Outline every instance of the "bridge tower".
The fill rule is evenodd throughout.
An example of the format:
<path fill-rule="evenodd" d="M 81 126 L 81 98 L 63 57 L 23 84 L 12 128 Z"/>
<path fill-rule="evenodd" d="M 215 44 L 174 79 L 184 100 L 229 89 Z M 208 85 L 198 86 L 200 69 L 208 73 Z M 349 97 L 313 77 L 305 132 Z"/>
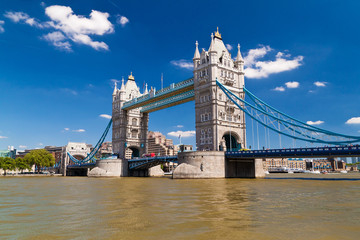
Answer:
<path fill-rule="evenodd" d="M 196 47 L 193 60 L 194 64 L 194 80 L 195 102 L 196 124 L 196 142 L 198 151 L 217 151 L 234 149 L 246 146 L 246 136 L 245 113 L 236 107 L 216 85 L 216 80 L 218 80 L 234 93 L 243 99 L 245 95 L 243 90 L 244 84 L 244 62 L 240 50 L 240 45 L 238 45 L 237 58 L 233 60 L 230 53 L 223 43 L 221 35 L 218 30 L 213 34 L 211 34 L 211 43 L 207 52 L 204 48 L 200 53 L 198 49 L 198 42 L 196 42 Z"/>
<path fill-rule="evenodd" d="M 141 156 L 144 153 L 146 153 L 147 147 L 148 118 L 148 113 L 141 113 L 139 108 L 127 111 L 122 109 L 124 102 L 129 101 L 135 98 L 139 97 L 148 93 L 147 86 L 143 94 L 140 93 L 140 90 L 135 81 L 134 77 L 131 72 L 125 85 L 124 83 L 124 79 L 122 79 L 121 89 L 117 89 L 117 85 L 115 84 L 113 95 L 112 107 L 112 118 L 113 122 L 112 135 L 113 150 L 114 154 L 118 154 L 121 159 Z"/>

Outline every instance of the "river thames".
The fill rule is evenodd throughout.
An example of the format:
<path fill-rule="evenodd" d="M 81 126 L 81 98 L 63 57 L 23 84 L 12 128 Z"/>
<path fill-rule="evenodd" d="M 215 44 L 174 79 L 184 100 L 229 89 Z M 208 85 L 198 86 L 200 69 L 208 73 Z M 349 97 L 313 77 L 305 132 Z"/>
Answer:
<path fill-rule="evenodd" d="M 166 178 L 97 178 L 75 177 L 1 177 L 0 182 L 0 239 L 7 239 L 357 239 L 360 235 L 360 181 L 329 181 L 286 179 L 231 179 L 193 180 L 174 180 Z"/>

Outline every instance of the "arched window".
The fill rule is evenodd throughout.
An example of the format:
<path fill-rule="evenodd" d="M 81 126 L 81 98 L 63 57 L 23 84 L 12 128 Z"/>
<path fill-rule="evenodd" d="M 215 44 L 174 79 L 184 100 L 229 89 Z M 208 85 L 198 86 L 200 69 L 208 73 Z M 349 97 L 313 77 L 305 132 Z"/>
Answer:
<path fill-rule="evenodd" d="M 132 119 L 132 124 L 133 126 L 137 126 L 137 119 L 135 118 Z"/>

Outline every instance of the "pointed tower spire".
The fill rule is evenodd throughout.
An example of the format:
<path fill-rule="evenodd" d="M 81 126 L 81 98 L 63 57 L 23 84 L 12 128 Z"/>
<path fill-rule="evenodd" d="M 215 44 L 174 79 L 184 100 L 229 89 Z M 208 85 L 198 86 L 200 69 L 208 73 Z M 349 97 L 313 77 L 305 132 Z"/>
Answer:
<path fill-rule="evenodd" d="M 200 55 L 198 47 L 198 42 L 197 40 L 195 44 L 196 46 L 196 47 L 193 60 L 198 59 L 200 59 Z"/>
<path fill-rule="evenodd" d="M 236 62 L 244 62 L 244 61 L 241 54 L 240 49 L 240 44 L 238 44 L 238 51 L 236 59 Z"/>
<path fill-rule="evenodd" d="M 125 91 L 124 78 L 123 76 L 122 78 L 122 82 L 121 86 L 120 91 Z"/>
<path fill-rule="evenodd" d="M 115 80 L 115 83 L 114 90 L 112 95 L 115 96 L 117 92 L 117 83 Z"/>
<path fill-rule="evenodd" d="M 211 43 L 208 51 L 210 52 L 215 50 L 214 47 L 214 36 L 212 32 L 211 34 Z"/>
<path fill-rule="evenodd" d="M 144 94 L 148 94 L 148 84 L 146 82 L 145 86 L 145 90 Z"/>

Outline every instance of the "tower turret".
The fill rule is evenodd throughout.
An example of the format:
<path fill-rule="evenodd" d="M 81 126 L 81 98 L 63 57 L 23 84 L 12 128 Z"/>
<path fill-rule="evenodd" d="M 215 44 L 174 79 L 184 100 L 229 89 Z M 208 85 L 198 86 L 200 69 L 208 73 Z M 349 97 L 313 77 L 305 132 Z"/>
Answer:
<path fill-rule="evenodd" d="M 240 44 L 238 44 L 238 51 L 235 63 L 236 67 L 241 71 L 243 71 L 244 63 L 244 61 L 241 54 L 240 49 Z"/>

